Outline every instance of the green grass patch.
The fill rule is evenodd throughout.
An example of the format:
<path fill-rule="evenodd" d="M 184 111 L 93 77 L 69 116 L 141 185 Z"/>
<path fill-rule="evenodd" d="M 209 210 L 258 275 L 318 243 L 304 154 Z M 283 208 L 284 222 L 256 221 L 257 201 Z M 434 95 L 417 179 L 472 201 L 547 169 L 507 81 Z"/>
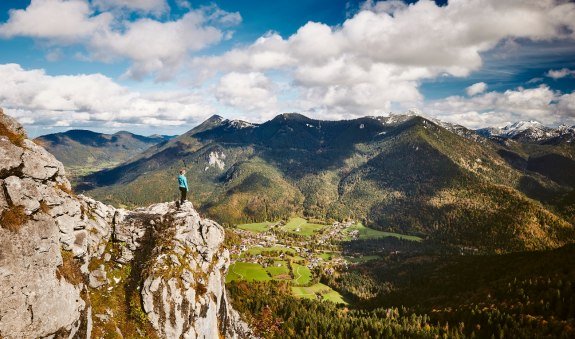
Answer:
<path fill-rule="evenodd" d="M 250 248 L 245 252 L 241 254 L 243 255 L 241 256 L 245 256 L 246 253 L 252 255 L 256 255 L 260 254 L 265 256 L 266 255 L 270 256 L 269 255 L 275 252 L 278 255 L 282 253 L 291 254 L 295 254 L 295 250 L 292 248 L 281 246 L 275 246 L 267 247 L 255 246 Z"/>
<path fill-rule="evenodd" d="M 327 226 L 326 225 L 309 223 L 305 219 L 297 217 L 291 219 L 284 227 L 283 225 L 283 230 L 291 233 L 306 236 L 310 236 Z"/>
<path fill-rule="evenodd" d="M 286 280 L 287 280 L 291 279 L 290 272 L 288 265 L 286 261 L 275 261 L 273 265 L 266 268 L 266 271 L 271 275 L 273 279 Z"/>
<path fill-rule="evenodd" d="M 326 252 L 322 252 L 317 256 L 325 261 L 330 261 L 334 257 L 334 253 Z"/>
<path fill-rule="evenodd" d="M 406 235 L 390 232 L 386 232 L 369 228 L 365 226 L 361 223 L 357 223 L 346 229 L 348 233 L 356 230 L 360 233 L 358 239 L 362 240 L 365 239 L 374 239 L 388 237 L 394 237 L 400 239 L 421 242 L 422 238 L 416 236 Z"/>
<path fill-rule="evenodd" d="M 319 283 L 306 287 L 292 286 L 292 293 L 295 297 L 316 300 L 320 298 L 327 301 L 344 304 L 348 304 L 341 295 L 336 291 L 332 289 L 328 286 L 321 283 Z"/>
<path fill-rule="evenodd" d="M 293 263 L 292 265 L 292 269 L 294 277 L 293 282 L 296 285 L 305 285 L 311 283 L 312 279 L 312 274 L 310 270 L 307 266 L 305 266 L 298 264 Z"/>
<path fill-rule="evenodd" d="M 261 222 L 259 223 L 253 223 L 241 224 L 237 225 L 237 228 L 244 230 L 249 231 L 256 233 L 261 233 L 267 231 L 271 227 L 269 226 L 274 224 L 275 223 L 267 222 Z"/>
<path fill-rule="evenodd" d="M 267 281 L 271 279 L 267 272 L 260 264 L 254 263 L 236 262 L 230 266 L 228 273 L 226 277 L 226 282 L 230 282 L 235 280 L 258 281 Z"/>

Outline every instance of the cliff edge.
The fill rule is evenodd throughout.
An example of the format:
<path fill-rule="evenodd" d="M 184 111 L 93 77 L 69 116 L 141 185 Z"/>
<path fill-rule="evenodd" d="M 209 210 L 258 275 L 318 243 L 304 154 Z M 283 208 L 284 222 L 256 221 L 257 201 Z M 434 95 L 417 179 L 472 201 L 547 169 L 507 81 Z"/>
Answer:
<path fill-rule="evenodd" d="M 229 252 L 224 246 L 224 229 L 214 221 L 202 219 L 189 202 L 179 207 L 174 203 L 162 203 L 131 211 L 115 208 L 87 197 L 73 195 L 62 164 L 40 146 L 28 139 L 22 126 L 0 110 L 0 338 L 89 338 L 93 337 L 166 338 L 240 338 L 254 336 L 228 302 L 224 282 L 229 263 Z"/>

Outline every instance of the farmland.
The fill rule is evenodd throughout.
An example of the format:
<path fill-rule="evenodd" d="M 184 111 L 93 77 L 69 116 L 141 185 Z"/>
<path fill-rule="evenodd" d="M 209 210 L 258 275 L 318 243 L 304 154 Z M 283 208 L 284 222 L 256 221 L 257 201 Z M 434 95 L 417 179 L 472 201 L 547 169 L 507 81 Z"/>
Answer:
<path fill-rule="evenodd" d="M 346 302 L 340 293 L 320 281 L 325 274 L 330 275 L 337 271 L 345 270 L 349 265 L 355 265 L 379 258 L 377 254 L 342 253 L 341 244 L 355 240 L 362 240 L 391 238 L 417 242 L 421 241 L 419 237 L 381 231 L 368 228 L 362 224 L 351 222 L 327 224 L 311 222 L 301 217 L 296 217 L 286 220 L 236 225 L 231 231 L 238 235 L 241 242 L 230 248 L 232 262 L 225 282 L 238 281 L 259 282 L 272 281 L 282 281 L 291 283 L 292 294 L 299 298 L 315 299 L 345 304 Z"/>

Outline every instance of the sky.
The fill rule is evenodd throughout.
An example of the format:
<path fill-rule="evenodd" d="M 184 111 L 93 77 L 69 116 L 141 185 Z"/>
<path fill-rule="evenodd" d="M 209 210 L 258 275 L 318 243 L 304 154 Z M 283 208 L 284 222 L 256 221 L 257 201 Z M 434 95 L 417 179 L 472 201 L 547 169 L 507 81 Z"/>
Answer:
<path fill-rule="evenodd" d="M 181 134 L 215 113 L 227 118 L 261 122 L 285 112 L 299 112 L 312 118 L 333 120 L 411 112 L 472 128 L 506 125 L 521 120 L 536 120 L 548 126 L 575 125 L 575 2 L 555 0 L 352 1 L 338 0 L 259 1 L 241 0 L 203 1 L 172 0 L 19 0 L 0 2 L 0 105 L 5 112 L 18 118 L 32 136 L 74 129 L 86 129 L 110 133 L 125 129 L 140 134 Z"/>

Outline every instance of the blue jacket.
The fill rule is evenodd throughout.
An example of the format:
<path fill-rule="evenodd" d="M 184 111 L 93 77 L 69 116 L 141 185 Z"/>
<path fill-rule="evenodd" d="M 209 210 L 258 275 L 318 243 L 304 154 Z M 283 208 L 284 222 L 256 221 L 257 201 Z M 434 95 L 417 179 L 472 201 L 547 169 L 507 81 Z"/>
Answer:
<path fill-rule="evenodd" d="M 185 189 L 188 190 L 189 190 L 187 182 L 187 178 L 183 175 L 179 175 L 178 178 L 179 187 L 187 188 Z"/>

